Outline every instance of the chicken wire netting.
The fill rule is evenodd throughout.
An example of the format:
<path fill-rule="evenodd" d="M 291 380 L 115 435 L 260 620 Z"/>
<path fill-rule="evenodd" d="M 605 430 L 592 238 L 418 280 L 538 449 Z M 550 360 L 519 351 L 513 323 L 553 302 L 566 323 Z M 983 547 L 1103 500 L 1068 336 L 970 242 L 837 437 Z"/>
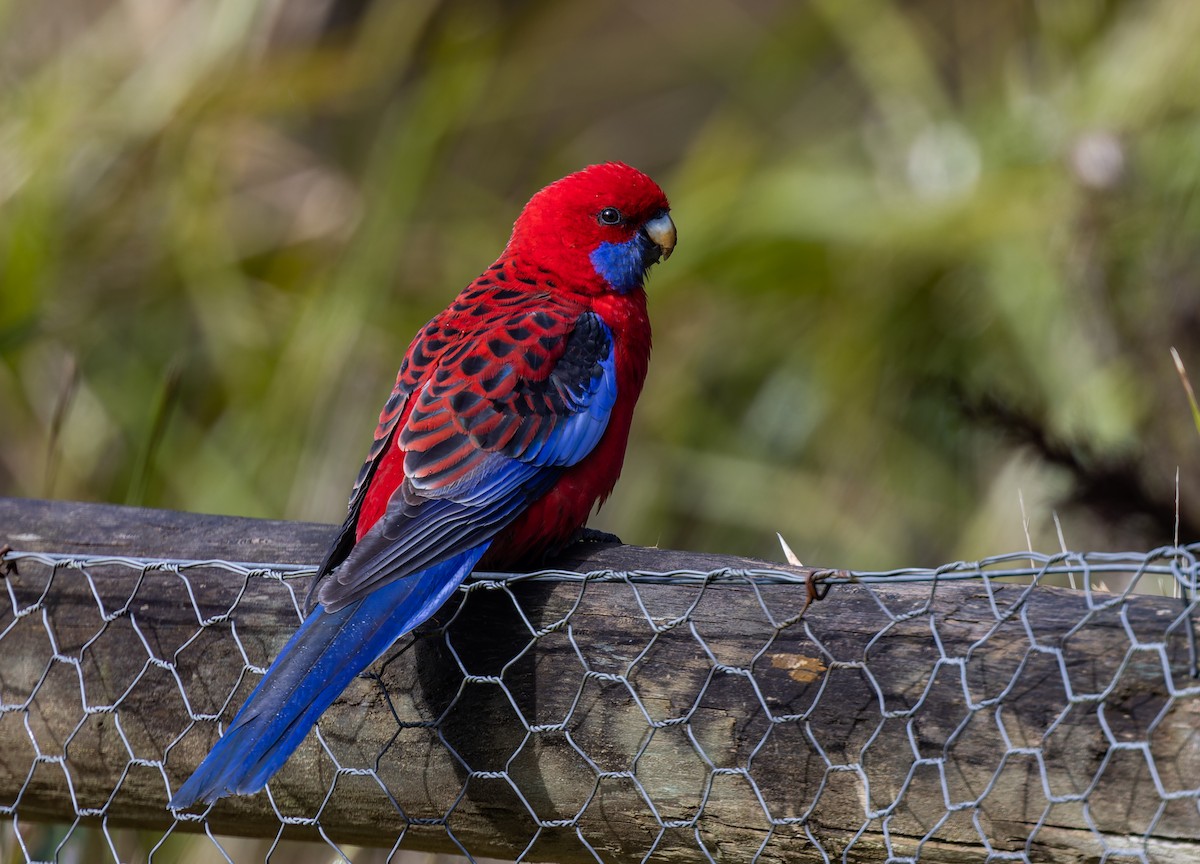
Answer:
<path fill-rule="evenodd" d="M 873 573 L 743 570 L 477 575 L 433 618 L 350 686 L 263 794 L 223 800 L 209 810 L 171 814 L 166 802 L 217 737 L 298 621 L 312 568 L 213 561 L 176 561 L 9 552 L 0 619 L 0 861 L 410 860 L 408 849 L 540 861 L 1187 861 L 1200 850 L 1200 681 L 1197 676 L 1197 550 L 1195 545 L 1137 554 L 1017 554 L 932 569 Z"/>

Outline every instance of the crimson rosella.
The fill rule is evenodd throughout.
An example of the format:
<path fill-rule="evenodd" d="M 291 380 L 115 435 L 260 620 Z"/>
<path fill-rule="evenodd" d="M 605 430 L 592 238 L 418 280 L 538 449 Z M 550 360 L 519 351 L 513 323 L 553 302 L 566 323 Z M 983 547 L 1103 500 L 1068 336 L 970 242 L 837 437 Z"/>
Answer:
<path fill-rule="evenodd" d="M 351 681 L 400 637 L 432 616 L 476 565 L 499 568 L 529 562 L 572 541 L 593 507 L 609 495 L 621 469 L 634 407 L 647 371 L 651 340 L 643 283 L 649 266 L 670 255 L 677 238 L 667 199 L 651 178 L 623 164 L 608 162 L 570 175 L 537 192 L 521 212 L 502 256 L 420 331 L 407 350 L 392 392 L 382 411 L 370 451 L 351 493 L 348 516 L 322 563 L 309 598 L 316 606 L 280 653 L 216 745 L 169 802 L 172 809 L 260 790 L 292 754 L 325 710 Z"/>

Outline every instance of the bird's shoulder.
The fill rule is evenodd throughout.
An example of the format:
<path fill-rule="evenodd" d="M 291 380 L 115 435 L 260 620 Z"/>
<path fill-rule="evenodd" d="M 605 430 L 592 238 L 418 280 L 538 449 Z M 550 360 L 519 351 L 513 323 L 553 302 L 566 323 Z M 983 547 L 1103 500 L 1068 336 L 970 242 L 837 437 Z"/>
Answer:
<path fill-rule="evenodd" d="M 512 262 L 498 262 L 463 290 L 444 310 L 428 322 L 415 337 L 403 361 L 396 386 L 411 393 L 427 385 L 445 384 L 452 375 L 483 381 L 498 374 L 538 381 L 548 377 L 582 318 L 592 311 L 590 299 L 565 290 L 548 271 Z"/>

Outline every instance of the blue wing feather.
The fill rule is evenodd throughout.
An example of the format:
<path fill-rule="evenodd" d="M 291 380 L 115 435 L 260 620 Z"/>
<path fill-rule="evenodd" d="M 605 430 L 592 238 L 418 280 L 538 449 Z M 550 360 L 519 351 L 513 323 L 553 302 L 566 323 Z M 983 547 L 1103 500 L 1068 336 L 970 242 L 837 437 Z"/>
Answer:
<path fill-rule="evenodd" d="M 278 656 L 219 741 L 169 803 L 176 810 L 231 794 L 259 791 L 302 742 L 317 719 L 359 672 L 385 652 L 395 640 L 430 617 L 449 597 L 484 554 L 494 536 L 554 485 L 564 467 L 576 464 L 594 449 L 604 432 L 618 395 L 612 333 L 598 316 L 586 312 L 578 318 L 557 364 L 543 380 L 531 382 L 514 375 L 488 383 L 501 389 L 510 413 L 498 418 L 514 427 L 492 450 L 473 445 L 462 458 L 471 460 L 448 483 L 440 469 L 415 482 L 410 474 L 393 495 L 386 512 L 349 552 L 317 592 L 321 605 L 310 614 Z M 429 399 L 421 392 L 419 422 L 440 434 L 438 459 L 471 441 L 471 423 L 458 416 L 440 419 L 436 412 L 455 413 L 455 406 L 475 411 L 494 410 L 477 399 Z M 380 454 L 374 449 L 351 504 L 359 503 Z M 395 415 L 376 446 L 396 446 Z M 458 440 L 452 442 L 439 423 L 453 422 Z M 336 542 L 341 549 L 353 535 L 344 527 Z M 419 466 L 423 451 L 412 450 L 408 454 Z M 527 405 L 526 414 L 512 406 Z"/>
<path fill-rule="evenodd" d="M 573 413 L 553 427 L 532 453 L 524 454 L 528 462 L 537 465 L 569 466 L 577 463 L 594 448 L 605 430 L 617 397 L 615 358 L 611 343 L 611 334 L 598 316 L 596 320 L 609 339 L 609 352 L 598 361 L 599 372 L 593 376 L 587 389 L 570 400 L 568 404 Z"/>
<path fill-rule="evenodd" d="M 182 810 L 198 802 L 211 802 L 227 794 L 242 794 L 260 790 L 302 742 L 317 719 L 360 671 L 380 656 L 402 635 L 434 613 L 465 578 L 488 546 L 486 542 L 431 567 L 411 579 L 392 582 L 335 612 L 315 609 L 288 642 L 205 760 L 172 798 L 169 807 Z"/>
<path fill-rule="evenodd" d="M 553 486 L 563 468 L 577 463 L 593 449 L 604 432 L 617 398 L 615 349 L 610 329 L 597 314 L 588 312 L 578 316 L 558 363 L 541 382 L 524 381 L 507 368 L 508 380 L 493 381 L 496 397 L 471 404 L 472 419 L 508 405 L 506 419 L 521 421 L 507 442 L 491 450 L 469 447 L 468 463 L 457 463 L 453 475 L 440 470 L 420 478 L 413 477 L 431 459 L 443 461 L 446 453 L 470 446 L 473 423 L 456 416 L 453 394 L 462 390 L 436 390 L 436 372 L 422 390 L 414 410 L 422 413 L 400 432 L 399 446 L 409 445 L 405 463 L 407 477 L 392 498 L 385 513 L 350 552 L 343 564 L 320 587 L 317 597 L 327 609 L 336 610 L 384 582 L 404 578 L 448 554 L 454 554 L 495 535 Z M 528 401 L 551 413 L 521 415 L 511 406 Z M 477 374 L 496 377 L 497 371 L 481 367 Z M 525 400 L 528 391 L 537 394 L 536 400 Z M 452 436 L 445 433 L 447 426 L 456 430 Z"/>

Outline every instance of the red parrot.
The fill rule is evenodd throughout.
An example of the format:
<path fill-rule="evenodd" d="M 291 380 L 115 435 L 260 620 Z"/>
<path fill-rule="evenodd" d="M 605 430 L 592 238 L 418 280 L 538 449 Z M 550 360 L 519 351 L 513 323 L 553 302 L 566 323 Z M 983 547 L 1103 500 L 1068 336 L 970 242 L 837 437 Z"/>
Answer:
<path fill-rule="evenodd" d="M 610 494 L 621 471 L 632 415 L 647 372 L 652 339 L 643 283 L 650 266 L 671 254 L 677 238 L 667 199 L 652 179 L 622 163 L 605 163 L 572 174 L 537 192 L 521 212 L 502 255 L 421 330 L 408 348 L 390 396 L 382 409 L 371 449 L 352 490 L 347 517 L 320 568 L 308 598 L 315 606 L 207 756 L 169 802 L 172 809 L 260 790 L 294 751 L 323 712 L 355 677 L 402 636 L 434 614 L 476 565 L 500 569 L 526 562 L 571 542 L 593 508 Z"/>

